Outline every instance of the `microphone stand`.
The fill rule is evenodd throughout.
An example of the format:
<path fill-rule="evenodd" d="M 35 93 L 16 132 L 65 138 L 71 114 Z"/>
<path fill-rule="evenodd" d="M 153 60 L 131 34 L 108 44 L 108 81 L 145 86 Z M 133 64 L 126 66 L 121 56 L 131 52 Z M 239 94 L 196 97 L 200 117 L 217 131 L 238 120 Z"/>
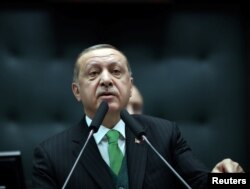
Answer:
<path fill-rule="evenodd" d="M 146 135 L 146 133 L 143 128 L 138 126 L 139 125 L 140 125 L 127 111 L 126 109 L 125 109 L 121 111 L 121 117 L 130 129 L 134 134 L 139 141 L 143 141 L 144 140 L 157 155 L 165 164 L 178 178 L 188 189 L 192 189 L 187 183 L 175 170 L 162 156 L 153 146 L 149 141 L 145 135 Z"/>
<path fill-rule="evenodd" d="M 192 189 L 188 184 L 175 170 L 162 156 L 153 146 L 150 142 L 145 135 L 140 136 L 142 137 L 142 140 L 146 141 L 146 142 L 150 147 L 157 155 L 167 166 L 178 178 L 188 189 Z"/>
<path fill-rule="evenodd" d="M 71 168 L 70 172 L 67 177 L 62 187 L 62 189 L 65 189 L 66 186 L 77 164 L 82 154 L 92 135 L 96 132 L 97 132 L 107 112 L 109 108 L 109 107 L 107 103 L 108 102 L 102 101 L 98 109 L 97 110 L 95 115 L 89 127 L 90 129 L 90 131 L 85 143 L 84 144 L 75 161 L 72 168 Z"/>
<path fill-rule="evenodd" d="M 83 152 L 86 147 L 86 146 L 88 143 L 91 137 L 94 133 L 94 129 L 93 129 L 90 131 L 85 143 L 82 148 L 76 160 L 75 161 L 75 162 L 72 168 L 71 169 L 70 174 L 69 172 L 68 176 L 65 181 L 63 187 L 62 185 L 62 189 L 65 189 L 66 186 L 75 168 L 75 167 L 77 164 Z"/>

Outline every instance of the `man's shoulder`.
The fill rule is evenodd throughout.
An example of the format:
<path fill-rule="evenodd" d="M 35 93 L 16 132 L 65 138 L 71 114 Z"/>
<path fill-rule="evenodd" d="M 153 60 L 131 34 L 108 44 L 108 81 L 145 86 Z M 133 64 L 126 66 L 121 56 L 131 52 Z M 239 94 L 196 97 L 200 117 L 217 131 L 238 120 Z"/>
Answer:
<path fill-rule="evenodd" d="M 133 114 L 132 116 L 139 122 L 144 123 L 155 124 L 174 125 L 175 123 L 174 121 L 168 120 L 169 119 L 154 116 L 145 114 Z"/>
<path fill-rule="evenodd" d="M 143 127 L 143 128 L 146 133 L 146 134 L 151 140 L 155 140 L 155 137 L 156 135 L 158 139 L 156 139 L 162 142 L 163 141 L 169 141 L 173 139 L 176 140 L 176 138 L 179 134 L 180 131 L 176 123 L 175 122 L 164 118 L 148 115 L 133 115 L 133 116 L 141 127 Z"/>
<path fill-rule="evenodd" d="M 60 143 L 63 141 L 68 142 L 66 141 L 72 140 L 76 132 L 77 133 L 78 133 L 82 125 L 83 120 L 82 119 L 79 123 L 73 124 L 67 128 L 62 131 L 59 132 L 51 136 L 49 136 L 45 139 L 42 141 L 41 141 L 39 145 L 45 146 L 48 145 Z"/>
<path fill-rule="evenodd" d="M 175 122 L 164 118 L 154 116 L 143 114 L 138 115 L 134 114 L 135 115 L 132 115 L 139 124 L 146 130 L 152 130 L 167 131 L 176 130 L 177 128 L 177 126 Z"/>

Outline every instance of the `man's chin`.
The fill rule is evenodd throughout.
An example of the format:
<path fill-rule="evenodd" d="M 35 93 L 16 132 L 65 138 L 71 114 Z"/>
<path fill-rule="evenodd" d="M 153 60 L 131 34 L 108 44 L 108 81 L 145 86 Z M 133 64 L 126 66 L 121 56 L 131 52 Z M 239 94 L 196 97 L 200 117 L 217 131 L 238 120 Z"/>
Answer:
<path fill-rule="evenodd" d="M 107 102 L 109 107 L 109 111 L 108 109 L 109 113 L 113 113 L 120 112 L 121 111 L 121 107 L 115 103 L 109 102 Z"/>

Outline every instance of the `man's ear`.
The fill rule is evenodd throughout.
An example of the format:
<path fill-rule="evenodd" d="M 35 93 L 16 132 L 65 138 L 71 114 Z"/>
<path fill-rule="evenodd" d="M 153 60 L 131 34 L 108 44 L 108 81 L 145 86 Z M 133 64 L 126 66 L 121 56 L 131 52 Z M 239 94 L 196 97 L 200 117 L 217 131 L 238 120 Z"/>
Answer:
<path fill-rule="evenodd" d="M 74 82 L 73 84 L 72 82 L 72 91 L 74 95 L 78 102 L 79 101 L 80 103 L 81 100 L 80 93 L 79 89 L 80 91 L 79 87 L 79 84 Z"/>

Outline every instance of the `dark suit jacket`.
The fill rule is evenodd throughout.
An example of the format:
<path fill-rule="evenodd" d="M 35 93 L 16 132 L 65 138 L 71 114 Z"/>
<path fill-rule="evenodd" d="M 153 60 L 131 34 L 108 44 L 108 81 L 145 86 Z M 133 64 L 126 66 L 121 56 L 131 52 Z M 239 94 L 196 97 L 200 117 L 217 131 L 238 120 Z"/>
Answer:
<path fill-rule="evenodd" d="M 75 161 L 85 141 L 89 131 L 84 117 L 78 125 L 72 127 L 56 135 L 41 143 L 34 151 L 33 172 L 33 180 L 35 189 L 57 189 L 61 188 Z M 136 115 L 135 118 L 144 128 L 148 139 L 159 152 L 176 170 L 189 184 L 193 188 L 204 188 L 206 184 L 208 170 L 195 158 L 185 140 L 183 139 L 179 130 L 175 123 L 163 119 L 142 115 Z M 136 143 L 133 133 L 126 126 L 126 149 L 129 180 L 129 189 L 150 189 L 179 188 L 184 185 L 177 182 L 177 178 L 149 146 L 144 142 L 140 144 Z M 73 189 L 111 189 L 115 188 L 109 168 L 102 158 L 93 137 L 92 136 L 82 155 L 68 183 L 66 188 Z"/>

